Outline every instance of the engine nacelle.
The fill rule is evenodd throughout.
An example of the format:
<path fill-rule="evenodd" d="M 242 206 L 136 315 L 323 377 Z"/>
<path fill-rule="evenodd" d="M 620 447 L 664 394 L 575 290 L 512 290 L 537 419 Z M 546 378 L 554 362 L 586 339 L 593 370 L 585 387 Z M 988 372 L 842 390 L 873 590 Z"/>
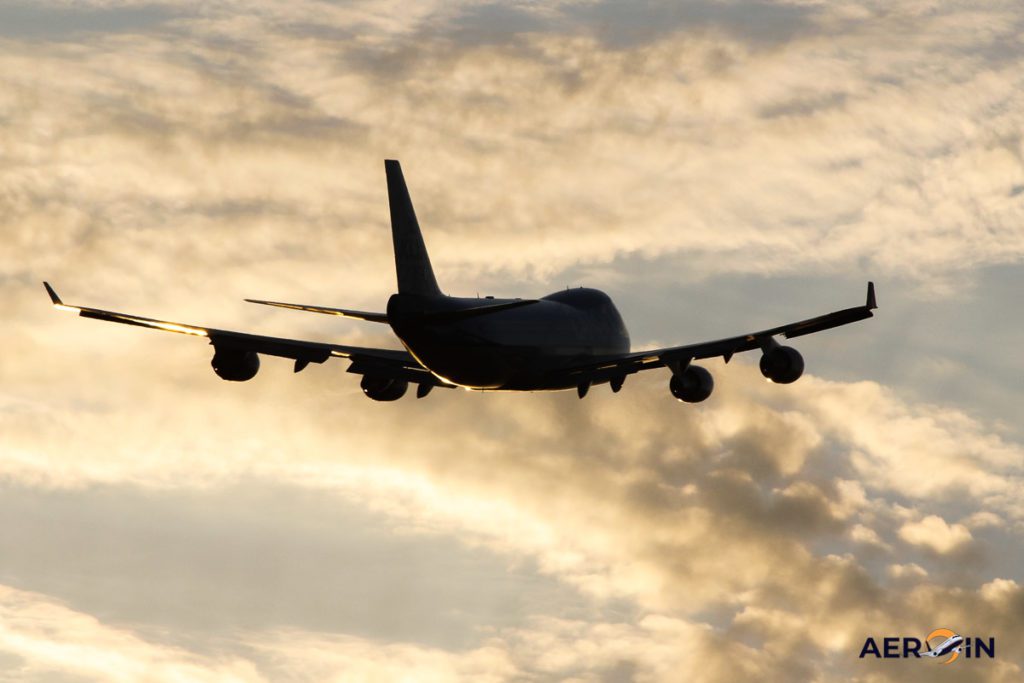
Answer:
<path fill-rule="evenodd" d="M 787 384 L 794 382 L 801 377 L 804 369 L 804 360 L 800 353 L 791 347 L 781 346 L 775 346 L 764 353 L 760 360 L 760 369 L 763 375 L 774 383 Z"/>
<path fill-rule="evenodd" d="M 218 376 L 225 380 L 232 381 L 248 381 L 256 375 L 261 364 L 257 352 L 215 347 L 215 353 L 211 365 Z"/>
<path fill-rule="evenodd" d="M 365 395 L 370 398 L 377 401 L 394 401 L 399 399 L 406 393 L 408 386 L 408 382 L 404 380 L 370 375 L 363 375 L 360 385 Z"/>
<path fill-rule="evenodd" d="M 670 391 L 675 398 L 683 402 L 694 403 L 705 401 L 711 394 L 714 387 L 714 381 L 712 375 L 704 367 L 690 365 L 679 374 L 673 374 L 669 384 Z"/>

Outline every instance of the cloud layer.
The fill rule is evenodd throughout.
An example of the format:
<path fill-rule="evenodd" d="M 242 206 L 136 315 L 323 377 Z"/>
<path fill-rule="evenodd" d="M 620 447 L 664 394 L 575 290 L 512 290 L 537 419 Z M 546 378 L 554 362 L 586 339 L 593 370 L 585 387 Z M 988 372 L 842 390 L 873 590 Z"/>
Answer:
<path fill-rule="evenodd" d="M 371 405 L 336 362 L 301 373 L 269 360 L 254 382 L 228 386 L 209 372 L 209 349 L 194 341 L 59 316 L 46 306 L 38 281 L 53 277 L 70 301 L 291 336 L 393 345 L 381 328 L 243 308 L 237 300 L 254 295 L 376 310 L 393 287 L 381 158 L 401 157 L 440 278 L 452 293 L 534 294 L 585 278 L 640 303 L 640 326 L 657 330 L 657 283 L 728 284 L 752 277 L 769 300 L 783 287 L 770 278 L 887 279 L 908 300 L 937 301 L 997 264 L 1015 266 L 1024 254 L 1020 10 L 1017 3 L 773 3 L 747 2 L 534 4 L 273 2 L 160 5 L 98 2 L 74 6 L 13 3 L 0 9 L 0 201 L 5 251 L 0 263 L 0 424 L 5 525 L 0 548 L 0 670 L 11 680 L 517 680 L 906 680 L 911 664 L 857 659 L 866 635 L 924 635 L 937 625 L 999 638 L 998 659 L 927 671 L 939 680 L 1011 681 L 1021 676 L 1024 446 L 978 406 L 946 402 L 944 386 L 908 372 L 909 391 L 885 385 L 877 366 L 909 364 L 933 379 L 957 340 L 879 319 L 806 345 L 819 356 L 841 355 L 868 380 L 844 382 L 816 369 L 792 388 L 767 385 L 747 360 L 709 364 L 719 386 L 710 402 L 695 408 L 670 401 L 663 376 L 631 378 L 621 394 L 509 396 L 436 391 L 427 400 Z M 686 304 L 732 332 L 749 327 L 748 312 L 708 296 Z M 819 307 L 806 286 L 784 305 Z M 889 341 L 883 351 L 862 341 L 873 328 Z M 998 316 L 1008 298 L 980 308 Z"/>

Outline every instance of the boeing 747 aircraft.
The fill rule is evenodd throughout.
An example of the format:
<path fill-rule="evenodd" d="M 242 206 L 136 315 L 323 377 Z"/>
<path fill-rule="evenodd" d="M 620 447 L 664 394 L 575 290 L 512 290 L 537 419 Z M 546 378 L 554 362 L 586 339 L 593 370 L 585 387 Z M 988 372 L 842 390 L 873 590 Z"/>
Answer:
<path fill-rule="evenodd" d="M 676 399 L 694 404 L 710 397 L 714 384 L 710 372 L 692 361 L 720 356 L 727 362 L 738 352 L 761 350 L 760 369 L 765 378 L 780 384 L 792 383 L 802 375 L 805 361 L 793 347 L 780 345 L 775 337 L 794 338 L 869 318 L 876 306 L 873 282 L 868 284 L 866 304 L 769 329 L 713 341 L 633 352 L 624 322 L 611 299 L 599 290 L 587 288 L 568 289 L 537 299 L 464 298 L 444 295 L 438 286 L 398 160 L 386 160 L 385 164 L 397 278 L 398 292 L 390 297 L 385 313 L 248 299 L 255 303 L 388 324 L 404 346 L 406 351 L 359 347 L 271 337 L 153 319 L 117 312 L 64 304 L 49 283 L 43 283 L 55 307 L 85 317 L 207 338 L 213 347 L 212 368 L 220 378 L 232 381 L 249 381 L 259 372 L 261 354 L 293 359 L 295 372 L 337 356 L 351 361 L 347 372 L 362 375 L 361 387 L 366 396 L 377 401 L 397 401 L 414 383 L 418 399 L 427 396 L 434 387 L 461 387 L 473 390 L 512 391 L 576 390 L 582 399 L 592 386 L 606 383 L 617 393 L 628 375 L 662 366 L 670 371 L 669 390 Z"/>

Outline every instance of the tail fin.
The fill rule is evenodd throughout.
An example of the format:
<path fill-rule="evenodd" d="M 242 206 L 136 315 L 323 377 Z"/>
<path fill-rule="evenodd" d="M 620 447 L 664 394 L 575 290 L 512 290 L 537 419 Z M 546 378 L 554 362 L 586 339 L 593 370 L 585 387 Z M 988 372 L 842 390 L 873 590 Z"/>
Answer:
<path fill-rule="evenodd" d="M 398 292 L 401 293 L 442 296 L 436 281 L 399 162 L 395 160 L 386 160 L 385 162 L 398 285 Z"/>

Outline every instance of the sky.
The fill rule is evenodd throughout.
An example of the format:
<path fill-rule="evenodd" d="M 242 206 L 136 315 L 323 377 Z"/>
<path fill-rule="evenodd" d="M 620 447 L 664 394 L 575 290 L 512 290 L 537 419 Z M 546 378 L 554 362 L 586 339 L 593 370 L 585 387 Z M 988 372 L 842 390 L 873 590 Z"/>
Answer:
<path fill-rule="evenodd" d="M 914 0 L 435 2 L 0 0 L 0 679 L 7 681 L 739 681 L 1020 681 L 1024 671 L 1024 429 L 1021 425 L 1024 261 L 1024 9 L 1018 1 Z M 254 381 L 226 384 L 209 369 L 211 349 L 200 340 L 76 318 L 52 310 L 40 283 L 49 279 L 67 302 L 192 323 L 303 339 L 399 347 L 384 326 L 244 304 L 249 297 L 381 311 L 395 286 L 382 159 L 400 158 L 442 289 L 452 294 L 536 297 L 569 286 L 597 286 L 615 299 L 638 349 L 730 336 L 862 303 L 867 279 L 876 281 L 880 310 L 866 322 L 796 340 L 808 370 L 793 386 L 766 385 L 753 355 L 707 362 L 717 388 L 706 403 L 684 406 L 669 396 L 667 370 L 631 375 L 621 393 L 496 394 L 441 390 L 389 404 L 368 401 L 338 358 L 293 375 L 290 362 L 268 357 Z M 859 659 L 865 637 L 923 637 L 936 627 L 997 640 L 996 658 L 954 662 Z"/>

